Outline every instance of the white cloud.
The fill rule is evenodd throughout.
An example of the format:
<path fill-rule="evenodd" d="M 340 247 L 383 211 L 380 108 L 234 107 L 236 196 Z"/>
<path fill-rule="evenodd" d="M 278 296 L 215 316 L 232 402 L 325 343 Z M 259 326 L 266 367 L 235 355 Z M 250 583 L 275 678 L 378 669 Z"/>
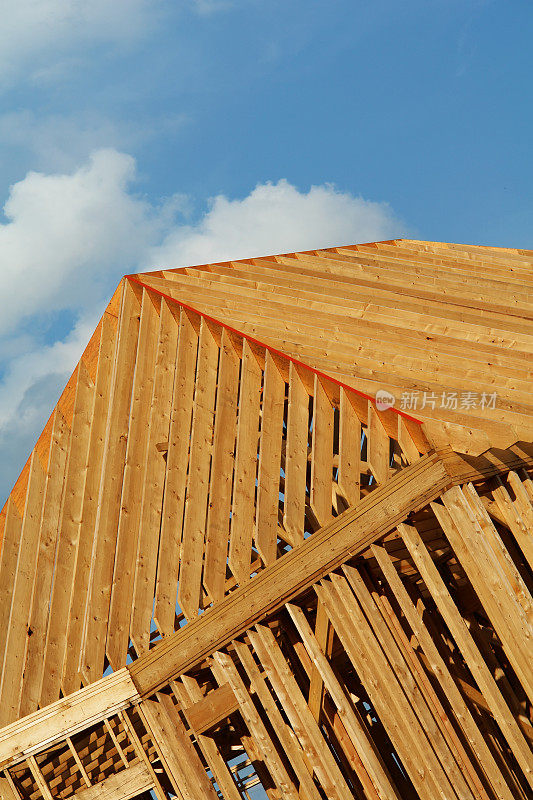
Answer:
<path fill-rule="evenodd" d="M 159 113 L 147 112 L 143 118 L 133 118 L 112 119 L 105 114 L 93 109 L 84 109 L 63 113 L 42 114 L 28 108 L 0 114 L 0 149 L 9 150 L 11 156 L 9 160 L 5 159 L 0 169 L 13 169 L 17 162 L 32 163 L 35 169 L 50 172 L 67 172 L 73 170 L 93 152 L 105 148 L 133 151 L 153 140 L 175 135 L 192 121 L 187 114 L 170 110 Z"/>
<path fill-rule="evenodd" d="M 13 353 L 0 384 L 0 508 L 3 503 L 36 441 L 49 415 L 87 343 L 97 322 L 97 314 L 78 322 L 66 338 L 49 346 L 39 346 L 35 341 L 29 342 L 26 350 L 17 354 Z"/>
<path fill-rule="evenodd" d="M 134 149 L 144 137 L 139 134 L 139 126 L 118 123 L 96 112 L 84 110 L 76 113 L 43 115 L 29 109 L 23 109 L 0 114 L 0 147 L 16 153 L 22 153 L 38 169 L 45 168 L 49 171 L 67 171 L 74 168 L 93 151 L 103 147 L 114 147 L 119 146 L 125 149 Z"/>
<path fill-rule="evenodd" d="M 71 174 L 46 174 L 31 172 L 12 188 L 3 210 L 8 222 L 0 226 L 0 294 L 10 298 L 0 319 L 0 335 L 14 329 L 24 317 L 39 312 L 81 307 L 93 303 L 101 284 L 111 272 L 117 273 L 137 266 L 147 244 L 156 237 L 161 220 L 157 219 L 149 205 L 128 192 L 135 172 L 135 163 L 132 157 L 110 150 L 102 150 L 95 153 L 87 164 Z"/>
<path fill-rule="evenodd" d="M 259 185 L 245 198 L 233 200 L 221 195 L 210 200 L 207 210 L 194 224 L 190 222 L 190 199 L 179 194 L 155 206 L 135 193 L 136 168 L 134 158 L 112 149 L 96 151 L 88 161 L 70 173 L 45 174 L 32 171 L 12 187 L 3 211 L 7 221 L 0 225 L 0 295 L 3 299 L 3 313 L 0 319 L 0 462 L 17 469 L 25 459 L 56 400 L 59 389 L 77 361 L 112 290 L 124 273 L 167 267 L 394 237 L 402 234 L 402 226 L 388 206 L 341 192 L 331 185 L 315 186 L 305 193 L 285 180 Z M 36 338 L 46 324 L 42 314 L 52 315 L 63 312 L 76 321 L 68 331 L 51 327 L 46 330 L 48 345 Z M 0 471 L 0 494 L 6 494 L 16 477 L 16 472 L 7 477 Z"/>
<path fill-rule="evenodd" d="M 128 47 L 157 29 L 164 19 L 172 20 L 172 24 L 179 24 L 181 14 L 188 11 L 204 16 L 234 7 L 236 0 L 0 0 L 0 83 L 10 82 L 21 73 L 38 84 L 54 83 L 86 63 L 91 57 L 91 49 L 99 46 Z"/>
<path fill-rule="evenodd" d="M 23 430 L 32 426 L 35 415 L 39 413 L 42 397 L 31 398 L 32 387 L 46 381 L 51 376 L 58 376 L 62 379 L 61 390 L 80 357 L 96 326 L 98 320 L 96 315 L 90 315 L 77 323 L 65 339 L 43 347 L 35 347 L 35 343 L 25 352 L 10 361 L 1 385 L 0 400 L 0 432 L 5 433 L 10 423 L 16 418 L 18 427 Z"/>
<path fill-rule="evenodd" d="M 308 193 L 302 192 L 285 180 L 259 185 L 243 200 L 231 200 L 222 195 L 211 200 L 209 210 L 197 225 L 177 227 L 169 232 L 163 243 L 152 251 L 151 261 L 159 265 L 174 266 L 250 257 L 275 253 L 384 239 L 399 235 L 404 229 L 387 204 L 369 201 L 339 191 L 332 185 L 312 186 Z"/>
<path fill-rule="evenodd" d="M 12 186 L 3 212 L 8 221 L 0 225 L 0 294 L 10 298 L 0 319 L 0 336 L 15 330 L 24 319 L 36 313 L 86 309 L 101 298 L 102 285 L 107 292 L 123 273 L 161 265 L 168 267 L 354 242 L 387 238 L 401 234 L 402 227 L 387 204 L 369 201 L 338 190 L 332 185 L 312 186 L 308 192 L 302 192 L 285 180 L 259 185 L 245 198 L 232 200 L 222 195 L 210 199 L 207 212 L 193 225 L 182 222 L 188 214 L 188 200 L 179 194 L 156 207 L 133 192 L 136 170 L 134 158 L 113 149 L 103 149 L 95 152 L 86 163 L 70 174 L 29 172 L 23 180 Z"/>
<path fill-rule="evenodd" d="M 77 59 L 81 45 L 104 43 L 129 43 L 145 33 L 158 13 L 162 0 L 71 0 L 0 0 L 0 10 L 2 22 L 0 26 L 0 78 L 12 77 L 20 66 L 31 63 L 34 75 L 38 71 L 53 74 L 63 62 L 69 63 L 68 55 Z"/>

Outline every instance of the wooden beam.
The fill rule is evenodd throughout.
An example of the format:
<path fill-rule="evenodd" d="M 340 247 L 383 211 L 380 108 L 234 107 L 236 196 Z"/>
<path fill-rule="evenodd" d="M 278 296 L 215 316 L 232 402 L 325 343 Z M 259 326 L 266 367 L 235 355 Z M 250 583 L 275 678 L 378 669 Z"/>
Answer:
<path fill-rule="evenodd" d="M 310 505 L 320 525 L 324 526 L 332 518 L 332 480 L 333 466 L 334 410 L 326 391 L 320 379 L 315 374 L 313 404 L 312 453 L 311 472 Z"/>
<path fill-rule="evenodd" d="M 169 438 L 169 433 L 178 337 L 178 323 L 169 304 L 163 297 L 161 302 L 157 353 L 152 395 L 150 405 L 147 463 L 142 491 L 142 503 L 135 573 L 135 582 L 130 633 L 133 644 L 138 655 L 149 650 L 151 623 L 159 547 L 165 554 L 165 561 L 170 561 L 179 556 L 179 543 L 174 535 L 171 545 L 161 541 L 160 533 L 167 461 L 157 452 L 156 443 L 164 438 Z M 174 588 L 174 608 L 176 594 Z"/>
<path fill-rule="evenodd" d="M 126 668 L 124 668 L 22 719 L 15 722 L 0 730 L 0 769 L 8 762 L 14 763 L 41 751 L 52 744 L 76 733 L 110 716 L 117 711 L 138 700 L 139 696 Z"/>
<path fill-rule="evenodd" d="M 529 699 L 533 702 L 533 676 L 531 670 L 531 641 L 533 637 L 533 600 L 527 588 L 472 486 L 468 484 L 464 489 L 453 487 L 441 497 L 446 509 L 435 503 L 431 506 L 438 515 L 440 523 L 454 549 L 500 640 L 509 660 Z"/>
<path fill-rule="evenodd" d="M 218 800 L 216 792 L 206 773 L 199 756 L 187 733 L 170 696 L 158 693 L 157 700 L 144 700 L 139 706 L 139 711 L 177 795 L 182 796 L 184 800 Z"/>
<path fill-rule="evenodd" d="M 362 551 L 401 521 L 412 511 L 422 507 L 440 495 L 451 483 L 437 455 L 426 456 L 365 497 L 355 508 L 346 511 L 325 527 L 311 536 L 299 547 L 287 553 L 245 585 L 237 589 L 219 603 L 205 611 L 199 618 L 159 643 L 141 659 L 130 665 L 130 673 L 141 694 L 148 695 L 242 633 L 269 612 L 284 605 L 290 599 L 349 558 Z"/>
<path fill-rule="evenodd" d="M 190 451 L 190 461 L 183 527 L 180 561 L 178 597 L 179 604 L 189 622 L 198 615 L 201 602 L 201 588 L 209 481 L 214 423 L 214 415 L 219 349 L 206 320 L 201 321 Z"/>
<path fill-rule="evenodd" d="M 341 387 L 340 394 L 340 417 L 339 442 L 338 484 L 348 503 L 352 506 L 360 500 L 361 467 L 361 423 L 351 400 L 350 393 Z"/>
<path fill-rule="evenodd" d="M 390 473 L 390 441 L 386 431 L 382 423 L 380 414 L 370 402 L 368 405 L 368 425 L 366 431 L 368 440 L 367 449 L 367 459 L 374 477 L 378 484 L 382 484 L 387 481 Z"/>
<path fill-rule="evenodd" d="M 75 800 L 130 800 L 140 794 L 153 788 L 152 776 L 142 760 L 114 774 L 110 775 L 102 781 L 92 786 L 78 791 L 74 796 Z"/>
<path fill-rule="evenodd" d="M 55 800 L 37 762 L 34 756 L 30 756 L 26 761 L 35 781 L 44 800 Z"/>
<path fill-rule="evenodd" d="M 75 761 L 79 771 L 87 787 L 91 787 L 91 782 L 86 770 L 70 737 L 66 737 L 66 741 L 69 749 Z"/>
<path fill-rule="evenodd" d="M 291 363 L 289 367 L 289 386 L 285 467 L 284 516 L 283 522 L 284 526 L 297 542 L 301 543 L 304 539 L 306 475 L 307 467 L 307 451 L 309 420 L 309 396 L 295 364 Z"/>
<path fill-rule="evenodd" d="M 249 580 L 252 555 L 253 523 L 255 508 L 255 485 L 257 470 L 257 459 L 260 416 L 261 382 L 261 368 L 248 342 L 243 340 L 242 354 L 237 436 L 229 550 L 229 567 L 240 584 Z"/>
<path fill-rule="evenodd" d="M 119 716 L 130 740 L 132 743 L 136 755 L 143 763 L 151 776 L 153 784 L 153 791 L 156 796 L 157 800 L 167 800 L 167 796 L 161 785 L 158 777 L 153 767 L 150 759 L 144 747 L 143 743 L 137 734 L 133 723 L 127 710 L 119 711 Z"/>
<path fill-rule="evenodd" d="M 219 789 L 222 793 L 224 800 L 242 800 L 241 795 L 237 788 L 235 781 L 220 751 L 219 747 L 213 738 L 208 735 L 204 735 L 195 730 L 188 715 L 188 709 L 202 700 L 203 696 L 196 680 L 190 676 L 182 676 L 180 684 L 172 681 L 172 687 L 180 702 L 186 718 L 208 765 L 217 782 Z"/>
<path fill-rule="evenodd" d="M 266 681 L 257 665 L 249 648 L 244 643 L 234 642 L 236 651 L 250 681 L 250 687 L 256 694 L 283 748 L 285 753 L 291 764 L 300 783 L 299 792 L 307 800 L 319 800 L 320 795 L 310 773 L 310 767 L 303 750 L 293 730 L 286 722 L 268 688 Z"/>
<path fill-rule="evenodd" d="M 483 480 L 501 474 L 505 474 L 511 470 L 526 467 L 530 470 L 533 466 L 533 452 L 511 448 L 507 450 L 490 450 L 478 457 L 463 455 L 455 452 L 449 447 L 439 449 L 444 464 L 455 485 Z M 530 444 L 528 449 L 533 449 Z"/>
<path fill-rule="evenodd" d="M 166 558 L 159 559 L 155 592 L 154 619 L 160 632 L 165 636 L 174 632 L 179 570 L 181 551 L 182 523 L 186 492 L 191 428 L 198 344 L 198 335 L 187 313 L 183 310 L 180 316 L 169 438 L 165 484 L 161 522 L 160 544 L 161 552 L 166 552 Z"/>
<path fill-rule="evenodd" d="M 230 529 L 231 500 L 234 464 L 234 455 L 237 415 L 239 360 L 228 333 L 224 328 L 221 339 L 220 360 L 215 416 L 215 424 L 206 536 L 205 562 L 203 582 L 209 596 L 214 603 L 224 598 Z"/>
<path fill-rule="evenodd" d="M 28 627 L 34 586 L 41 517 L 46 477 L 39 458 L 34 450 L 31 460 L 30 472 L 20 540 L 6 640 L 1 680 L 0 705 L 0 725 L 5 725 L 17 718 L 22 690 L 22 675 L 28 637 Z"/>
<path fill-rule="evenodd" d="M 84 630 L 83 654 L 80 671 L 87 682 L 97 680 L 103 673 L 115 554 L 120 513 L 128 435 L 129 421 L 139 330 L 140 303 L 139 288 L 126 279 L 123 293 L 120 325 L 116 346 L 111 395 L 108 409 L 100 486 L 99 490 L 93 555 L 91 561 L 91 583 Z"/>
<path fill-rule="evenodd" d="M 431 670 L 440 683 L 458 723 L 462 728 L 478 760 L 498 796 L 507 800 L 512 800 L 512 796 L 503 776 L 459 689 L 422 618 L 401 580 L 385 548 L 378 545 L 372 545 L 371 550 L 394 594 L 411 628 L 428 660 Z"/>
<path fill-rule="evenodd" d="M 332 800 L 352 800 L 352 796 L 345 779 L 326 742 L 307 704 L 300 688 L 270 629 L 266 626 L 257 625 L 255 632 L 249 631 L 248 636 L 265 670 L 270 682 L 309 761 L 311 769 L 315 772 L 328 798 Z"/>
<path fill-rule="evenodd" d="M 220 652 L 214 652 L 214 659 L 219 671 L 223 674 L 225 679 L 229 682 L 239 702 L 240 710 L 250 733 L 275 783 L 284 796 L 292 800 L 298 800 L 298 793 L 269 734 L 235 665 L 227 654 Z"/>
<path fill-rule="evenodd" d="M 391 606 L 385 602 L 385 598 L 373 589 L 370 580 L 365 581 L 360 571 L 344 564 L 343 571 L 372 628 L 381 648 L 420 722 L 431 749 L 437 757 L 444 770 L 446 776 L 458 797 L 472 797 L 488 800 L 487 795 L 479 781 L 471 779 L 476 777 L 469 758 L 457 737 L 452 726 L 446 725 L 447 718 L 438 698 L 429 682 L 400 625 L 393 623 L 398 621 Z"/>
<path fill-rule="evenodd" d="M 1 800 L 20 800 L 20 795 L 11 777 L 8 772 L 4 773 L 5 777 L 0 777 L 0 796 Z"/>
<path fill-rule="evenodd" d="M 40 705 L 44 707 L 59 697 L 66 648 L 67 628 L 65 621 L 68 617 L 71 599 L 75 586 L 75 567 L 81 522 L 85 481 L 88 465 L 91 423 L 93 412 L 95 387 L 83 362 L 79 362 L 75 402 L 68 451 L 54 570 L 54 578 L 50 603 L 50 611 L 46 642 L 46 650 L 43 654 L 42 682 L 40 696 Z"/>
<path fill-rule="evenodd" d="M 219 687 L 200 700 L 189 706 L 186 712 L 186 716 L 190 726 L 193 728 L 196 734 L 202 734 L 215 726 L 238 709 L 239 705 L 230 684 L 226 684 Z"/>
<path fill-rule="evenodd" d="M 85 485 L 75 569 L 74 582 L 77 590 L 72 594 L 68 617 L 63 623 L 67 631 L 66 652 L 63 667 L 62 690 L 65 695 L 78 690 L 82 683 L 80 668 L 84 622 L 88 606 L 93 547 L 98 508 L 100 479 L 105 453 L 105 435 L 112 383 L 113 363 L 118 325 L 117 318 L 106 313 L 103 317 L 96 378 L 96 385 Z"/>
<path fill-rule="evenodd" d="M 273 356 L 267 350 L 265 358 L 259 462 L 256 512 L 255 543 L 263 562 L 268 565 L 274 562 L 277 556 L 278 517 L 281 458 L 283 424 L 285 383 Z"/>
<path fill-rule="evenodd" d="M 333 630 L 328 617 L 322 604 L 318 601 L 317 606 L 314 639 L 327 656 L 331 656 L 333 637 Z M 312 671 L 310 682 L 308 697 L 308 705 L 317 723 L 320 719 L 324 694 L 324 684 L 321 672 L 315 667 Z M 287 608 L 291 614 L 291 606 L 287 604 Z"/>
<path fill-rule="evenodd" d="M 417 530 L 413 526 L 401 524 L 398 528 L 407 547 L 436 603 L 437 607 L 456 642 L 475 680 L 486 699 L 492 713 L 508 743 L 529 784 L 533 787 L 533 763 L 529 746 L 522 733 L 515 718 L 508 707 L 494 678 L 446 587 Z"/>
<path fill-rule="evenodd" d="M 500 479 L 496 478 L 496 487 L 493 491 L 494 503 L 505 525 L 511 530 L 531 569 L 533 570 L 533 538 L 531 534 L 531 524 L 533 513 L 531 502 L 527 503 L 527 493 L 515 473 L 509 472 L 508 481 L 516 497 L 515 502 L 511 500 L 509 493 Z"/>
<path fill-rule="evenodd" d="M 12 498 L 9 497 L 7 503 L 6 520 L 3 535 L 0 557 L 0 690 L 1 688 L 1 671 L 5 656 L 5 647 L 8 636 L 9 622 L 12 604 L 13 593 L 16 581 L 18 555 L 20 546 L 22 523 L 22 519 Z"/>
<path fill-rule="evenodd" d="M 385 766 L 366 730 L 363 722 L 353 705 L 349 700 L 325 655 L 301 608 L 295 605 L 287 604 L 287 609 L 303 641 L 309 656 L 313 662 L 338 710 L 339 716 L 351 741 L 355 748 L 358 756 L 371 779 L 378 793 L 379 800 L 399 800 L 399 795 Z"/>
<path fill-rule="evenodd" d="M 407 697 L 403 693 L 393 671 L 379 645 L 368 622 L 343 577 L 337 576 L 335 583 L 324 580 L 315 588 L 319 597 L 324 603 L 333 625 L 391 741 L 421 800 L 434 800 L 438 797 L 448 798 L 447 794 L 442 795 L 439 786 L 439 779 L 444 776 L 435 755 L 421 731 L 419 723 Z M 444 780 L 446 791 L 451 790 L 448 781 Z"/>
<path fill-rule="evenodd" d="M 60 411 L 56 408 L 51 444 L 51 448 L 41 524 L 38 559 L 36 571 L 39 579 L 35 582 L 29 626 L 31 633 L 27 647 L 20 710 L 20 716 L 25 716 L 38 708 L 43 675 L 46 638 L 50 615 L 50 596 L 55 571 L 56 549 L 61 511 L 69 435 L 69 429 Z"/>
<path fill-rule="evenodd" d="M 125 767 L 128 767 L 128 762 L 123 749 L 113 728 L 108 719 L 104 719 L 104 726 L 110 737 L 119 755 L 121 760 Z"/>
<path fill-rule="evenodd" d="M 157 456 L 148 453 L 149 423 L 157 347 L 159 322 L 159 310 L 156 305 L 157 301 L 145 290 L 142 299 L 139 332 L 127 436 L 123 481 L 111 593 L 106 648 L 106 654 L 112 669 L 116 670 L 125 665 L 129 642 L 139 537 L 141 533 L 141 519 L 144 481 L 148 460 Z M 145 637 L 149 637 L 149 631 L 153 596 L 151 592 L 149 600 L 149 613 Z"/>

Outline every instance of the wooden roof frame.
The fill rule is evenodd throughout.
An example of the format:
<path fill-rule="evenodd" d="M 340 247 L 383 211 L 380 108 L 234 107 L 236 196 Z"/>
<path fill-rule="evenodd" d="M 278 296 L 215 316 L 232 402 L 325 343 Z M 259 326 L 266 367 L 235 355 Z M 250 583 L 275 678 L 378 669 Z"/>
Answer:
<path fill-rule="evenodd" d="M 525 391 L 531 372 L 525 355 L 533 349 L 533 251 L 395 240 L 124 276 L 0 515 L 0 797 L 128 800 L 135 797 L 242 800 L 260 782 L 269 797 L 471 800 L 526 799 L 533 788 L 533 647 L 533 416 Z M 409 318 L 435 330 L 434 366 L 428 364 L 427 386 L 453 387 L 459 334 L 472 343 L 474 368 L 501 393 L 499 410 L 471 418 L 454 408 L 414 416 L 398 406 L 382 410 L 375 401 L 372 353 L 353 325 L 374 336 L 393 296 L 408 335 L 399 347 L 397 386 L 424 386 L 419 339 Z M 334 337 L 329 372 L 301 312 L 306 304 Z M 346 354 L 358 342 L 362 356 L 346 374 Z M 359 311 L 371 291 L 377 311 Z"/>

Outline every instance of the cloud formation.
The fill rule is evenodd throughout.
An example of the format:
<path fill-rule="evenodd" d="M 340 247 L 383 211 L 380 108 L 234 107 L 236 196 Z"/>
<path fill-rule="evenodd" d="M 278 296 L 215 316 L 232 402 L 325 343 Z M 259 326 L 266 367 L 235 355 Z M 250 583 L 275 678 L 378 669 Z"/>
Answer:
<path fill-rule="evenodd" d="M 39 83 L 50 84 L 71 73 L 72 67 L 87 62 L 89 51 L 100 48 L 130 46 L 155 31 L 165 18 L 179 16 L 188 11 L 203 16 L 231 9 L 237 0 L 114 0 L 16 0 L 2 0 L 1 6 L 2 23 L 0 27 L 0 86 L 21 76 Z"/>
<path fill-rule="evenodd" d="M 373 202 L 339 191 L 332 185 L 312 186 L 307 193 L 301 192 L 283 178 L 277 182 L 258 185 L 246 198 L 233 200 L 221 195 L 211 199 L 207 212 L 196 225 L 181 225 L 171 230 L 160 245 L 151 252 L 151 260 L 159 265 L 174 266 L 241 258 L 366 241 L 374 241 L 400 235 L 403 229 L 402 225 L 386 203 Z"/>
<path fill-rule="evenodd" d="M 5 222 L 0 225 L 0 295 L 7 299 L 0 322 L 0 462 L 21 466 L 56 400 L 59 389 L 73 369 L 111 293 L 124 273 L 183 265 L 394 237 L 403 234 L 402 225 L 387 204 L 373 202 L 337 190 L 333 185 L 313 186 L 306 193 L 285 180 L 258 185 L 244 199 L 230 199 L 222 195 L 211 199 L 205 212 L 193 218 L 190 199 L 178 194 L 154 206 L 136 192 L 136 165 L 133 157 L 112 149 L 101 149 L 71 173 L 46 174 L 32 171 L 12 187 L 4 207 Z M 0 473 L 0 494 L 6 495 L 17 473 L 8 478 Z"/>
<path fill-rule="evenodd" d="M 161 0 L 66 0 L 2 0 L 2 24 L 0 28 L 0 80 L 12 78 L 21 66 L 33 65 L 33 76 L 40 70 L 52 75 L 64 59 L 78 58 L 80 46 L 94 46 L 100 43 L 128 43 L 144 34 L 162 4 Z"/>
<path fill-rule="evenodd" d="M 0 113 L 0 150 L 12 152 L 14 162 L 31 163 L 34 169 L 61 173 L 73 170 L 92 153 L 102 148 L 114 148 L 131 152 L 162 137 L 174 136 L 192 121 L 186 114 L 167 109 L 160 114 L 146 113 L 144 119 L 112 119 L 103 112 L 85 108 L 64 113 L 41 113 L 26 108 Z"/>
<path fill-rule="evenodd" d="M 8 222 L 0 226 L 0 294 L 11 297 L 0 319 L 0 336 L 15 328 L 26 317 L 45 309 L 49 312 L 70 308 L 89 307 L 95 300 L 95 293 L 110 273 L 137 266 L 145 254 L 147 244 L 156 238 L 159 224 L 149 205 L 128 192 L 135 173 L 135 162 L 131 157 L 113 150 L 100 150 L 91 157 L 88 163 L 71 174 L 45 174 L 32 172 L 12 187 L 3 211 Z"/>
<path fill-rule="evenodd" d="M 169 267 L 354 242 L 389 238 L 402 233 L 402 226 L 387 204 L 369 201 L 338 190 L 332 185 L 312 186 L 308 192 L 302 192 L 286 180 L 258 185 L 244 199 L 230 199 L 222 195 L 211 199 L 205 212 L 193 223 L 185 221 L 191 214 L 188 199 L 178 194 L 155 207 L 135 192 L 136 166 L 132 157 L 111 148 L 95 151 L 86 163 L 70 173 L 46 174 L 32 171 L 12 187 L 4 208 L 5 223 L 0 224 L 0 293 L 11 298 L 0 321 L 0 337 L 17 330 L 24 319 L 37 313 L 88 309 L 105 295 L 124 273 L 161 266 Z"/>

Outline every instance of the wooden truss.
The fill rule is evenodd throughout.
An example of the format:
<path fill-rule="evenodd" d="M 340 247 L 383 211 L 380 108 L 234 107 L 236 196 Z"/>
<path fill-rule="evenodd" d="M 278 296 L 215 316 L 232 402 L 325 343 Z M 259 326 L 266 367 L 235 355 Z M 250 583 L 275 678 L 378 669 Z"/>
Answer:
<path fill-rule="evenodd" d="M 401 241 L 128 276 L 122 281 L 0 515 L 0 798 L 216 799 L 273 798 L 401 800 L 526 800 L 533 794 L 533 443 L 530 386 L 532 252 Z M 373 399 L 376 389 L 447 393 L 464 387 L 499 394 L 495 408 L 465 409 L 380 410 Z"/>

